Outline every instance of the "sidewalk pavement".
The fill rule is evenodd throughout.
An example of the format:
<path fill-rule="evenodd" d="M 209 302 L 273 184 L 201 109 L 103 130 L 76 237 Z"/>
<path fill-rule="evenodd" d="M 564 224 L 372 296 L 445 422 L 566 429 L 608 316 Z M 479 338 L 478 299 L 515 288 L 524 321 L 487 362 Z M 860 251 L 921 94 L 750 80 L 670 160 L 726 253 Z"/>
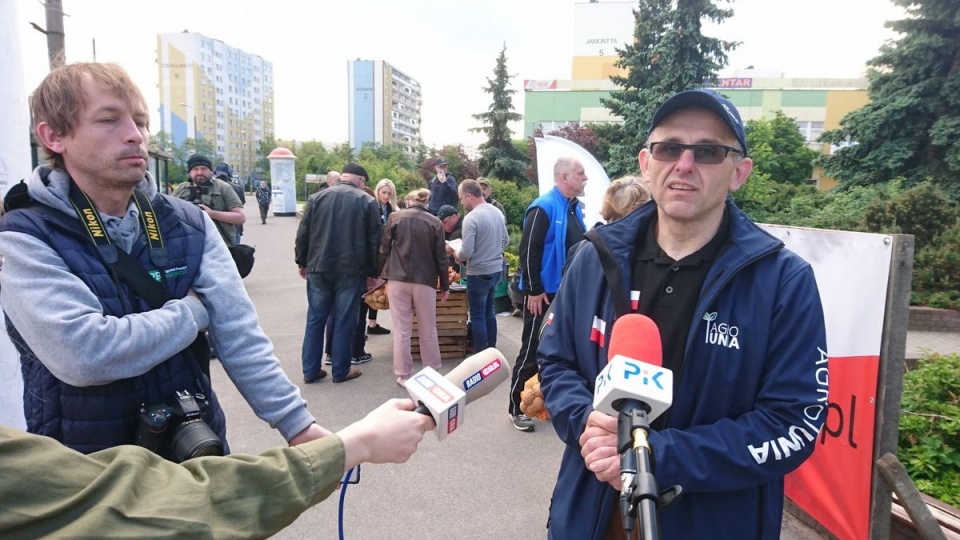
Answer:
<path fill-rule="evenodd" d="M 425 437 L 418 452 L 404 465 L 369 465 L 362 467 L 360 484 L 349 486 L 343 495 L 345 537 L 352 539 L 463 539 L 544 538 L 547 513 L 563 447 L 550 422 L 538 422 L 534 433 L 521 433 L 514 428 L 507 415 L 508 384 L 502 385 L 467 409 L 463 426 L 441 443 L 431 433 Z M 321 425 L 335 431 L 356 420 L 389 398 L 406 396 L 395 383 L 392 367 L 392 335 L 370 335 L 366 350 L 374 360 L 360 366 L 363 376 L 347 383 L 333 384 L 329 377 L 310 385 L 302 384 L 300 354 L 306 315 L 305 282 L 299 277 L 293 256 L 294 235 L 300 220 L 296 217 L 271 217 L 261 226 L 256 203 L 246 204 L 248 217 L 243 242 L 257 247 L 255 267 L 244 283 L 260 317 L 260 324 L 274 344 L 279 361 L 290 379 L 299 385 L 310 410 Z M 215 387 L 228 417 L 228 435 L 233 452 L 259 452 L 284 443 L 281 436 L 253 413 L 216 361 L 212 367 Z M 306 512 L 276 538 L 337 538 L 338 491 L 328 499 Z M 908 356 L 929 350 L 943 353 L 960 352 L 960 335 L 911 331 L 907 341 Z M 519 317 L 498 316 L 498 348 L 512 366 L 519 351 L 522 322 Z M 818 537 L 786 515 L 782 538 L 792 540 Z M 381 326 L 392 327 L 388 311 L 378 312 Z M 441 371 L 445 373 L 459 363 L 445 360 Z"/>
<path fill-rule="evenodd" d="M 350 539 L 464 539 L 545 538 L 547 513 L 563 446 L 549 422 L 538 423 L 535 433 L 517 432 L 508 417 L 508 384 L 503 384 L 467 408 L 463 425 L 441 443 L 430 433 L 420 443 L 419 451 L 404 465 L 363 465 L 359 485 L 350 485 L 344 494 L 344 537 Z M 374 360 L 359 366 L 363 377 L 335 385 L 329 376 L 313 384 L 303 385 L 300 356 L 307 309 L 305 281 L 298 275 L 292 248 L 299 218 L 269 216 L 266 225 L 261 225 L 256 203 L 248 201 L 244 243 L 257 247 L 255 267 L 244 283 L 259 315 L 261 326 L 273 342 L 282 367 L 292 381 L 299 385 L 310 410 L 322 426 L 335 431 L 359 419 L 386 400 L 407 395 L 396 385 L 392 367 L 392 335 L 370 335 L 366 349 Z M 257 418 L 216 361 L 211 367 L 215 388 L 227 415 L 227 432 L 233 452 L 257 453 L 285 443 L 279 433 Z M 287 527 L 276 538 L 338 538 L 338 491 Z M 499 330 L 498 348 L 512 366 L 518 352 L 522 324 L 519 318 L 498 317 Z M 381 326 L 392 327 L 388 311 L 378 312 Z M 460 362 L 444 361 L 441 372 L 446 373 Z"/>
<path fill-rule="evenodd" d="M 909 331 L 907 335 L 906 350 L 905 356 L 908 361 L 918 359 L 930 353 L 936 353 L 944 355 L 960 353 L 960 333 L 950 332 L 918 331 Z"/>

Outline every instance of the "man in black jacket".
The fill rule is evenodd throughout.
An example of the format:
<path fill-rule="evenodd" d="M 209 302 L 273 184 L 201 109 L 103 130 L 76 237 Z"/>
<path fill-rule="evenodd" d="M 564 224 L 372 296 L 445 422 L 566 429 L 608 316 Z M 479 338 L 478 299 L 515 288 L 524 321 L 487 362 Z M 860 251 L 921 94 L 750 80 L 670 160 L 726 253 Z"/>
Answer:
<path fill-rule="evenodd" d="M 440 208 L 445 205 L 456 207 L 459 203 L 456 180 L 454 176 L 448 173 L 448 164 L 443 158 L 436 160 L 435 167 L 436 176 L 429 181 L 428 186 L 431 194 L 428 209 L 432 214 L 437 215 Z"/>
<path fill-rule="evenodd" d="M 378 249 L 382 228 L 378 203 L 362 189 L 368 178 L 365 168 L 351 162 L 344 167 L 340 181 L 335 185 L 311 196 L 308 201 L 295 239 L 295 260 L 301 276 L 307 281 L 308 311 L 302 354 L 304 382 L 311 383 L 326 376 L 326 372 L 321 368 L 325 326 L 328 318 L 333 317 L 336 330 L 332 344 L 332 378 L 335 383 L 354 379 L 362 375 L 359 370 L 351 367 L 352 344 L 360 307 L 360 298 L 369 280 L 377 275 Z"/>

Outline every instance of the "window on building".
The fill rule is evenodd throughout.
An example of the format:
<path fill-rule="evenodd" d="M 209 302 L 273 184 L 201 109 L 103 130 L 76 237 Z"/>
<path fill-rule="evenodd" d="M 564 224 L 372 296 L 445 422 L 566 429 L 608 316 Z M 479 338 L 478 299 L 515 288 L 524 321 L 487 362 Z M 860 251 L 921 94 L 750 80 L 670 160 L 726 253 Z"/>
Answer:
<path fill-rule="evenodd" d="M 574 122 L 566 121 L 543 121 L 540 125 L 542 132 L 546 134 L 550 132 L 567 126 L 572 124 Z"/>
<path fill-rule="evenodd" d="M 804 137 L 807 143 L 811 143 L 816 142 L 816 139 L 824 132 L 824 122 L 810 121 L 797 121 L 796 123 L 800 132 Z"/>

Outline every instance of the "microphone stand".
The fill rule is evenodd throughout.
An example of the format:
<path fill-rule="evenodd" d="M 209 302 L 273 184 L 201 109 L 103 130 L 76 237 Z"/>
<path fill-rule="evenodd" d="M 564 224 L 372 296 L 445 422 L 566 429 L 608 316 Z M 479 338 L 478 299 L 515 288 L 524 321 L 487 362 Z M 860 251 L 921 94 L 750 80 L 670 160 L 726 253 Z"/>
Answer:
<path fill-rule="evenodd" d="M 638 400 L 626 399 L 614 405 L 619 410 L 618 425 L 617 449 L 621 457 L 621 475 L 622 487 L 620 501 L 621 514 L 626 535 L 629 539 L 638 517 L 640 521 L 640 539 L 645 540 L 660 540 L 658 514 L 658 505 L 660 501 L 656 479 L 653 473 L 652 456 L 648 440 L 649 426 L 647 415 L 650 407 Z M 679 486 L 674 488 L 679 491 Z"/>
<path fill-rule="evenodd" d="M 620 502 L 622 520 L 627 538 L 631 538 L 632 531 L 639 517 L 641 527 L 640 540 L 660 540 L 658 509 L 668 506 L 682 494 L 682 486 L 676 485 L 659 492 L 653 470 L 653 458 L 648 439 L 650 427 L 648 418 L 649 406 L 641 401 L 633 399 L 624 399 L 612 404 L 619 411 L 618 423 L 617 450 L 621 457 L 621 480 L 622 484 Z"/>

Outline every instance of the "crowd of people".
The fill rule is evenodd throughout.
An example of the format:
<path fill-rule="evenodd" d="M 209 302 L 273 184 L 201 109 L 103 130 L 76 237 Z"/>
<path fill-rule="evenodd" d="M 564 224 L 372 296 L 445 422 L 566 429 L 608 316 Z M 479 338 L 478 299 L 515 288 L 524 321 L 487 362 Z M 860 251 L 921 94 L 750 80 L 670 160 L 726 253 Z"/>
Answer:
<path fill-rule="evenodd" d="M 240 243 L 245 218 L 243 190 L 233 182 L 228 166 L 196 153 L 187 160 L 188 177 L 171 196 L 160 195 L 147 169 L 148 109 L 141 93 L 121 67 L 83 62 L 53 69 L 31 97 L 34 132 L 48 159 L 15 196 L 8 195 L 0 222 L 0 297 L 24 375 L 27 432 L 0 427 L 3 487 L 32 471 L 70 471 L 61 475 L 42 474 L 35 490 L 15 503 L 17 531 L 57 531 L 62 535 L 110 535 L 139 520 L 161 528 L 169 508 L 157 502 L 187 495 L 206 504 L 172 506 L 184 527 L 190 521 L 258 536 L 273 533 L 334 490 L 340 474 L 358 463 L 406 462 L 433 421 L 408 400 L 393 400 L 336 434 L 320 426 L 274 354 L 227 249 Z M 822 309 L 811 267 L 753 224 L 727 196 L 745 182 L 752 169 L 740 116 L 732 104 L 714 91 L 696 90 L 675 94 L 657 109 L 638 158 L 640 175 L 612 181 L 602 206 L 606 223 L 587 228 L 580 198 L 588 179 L 581 161 L 565 156 L 554 164 L 552 188 L 525 208 L 519 247 L 523 329 L 508 392 L 508 419 L 522 433 L 537 425 L 520 407 L 524 382 L 538 376 L 554 429 L 566 445 L 549 514 L 549 539 L 615 538 L 622 533 L 617 418 L 593 410 L 593 382 L 604 365 L 614 320 L 630 312 L 648 315 L 661 328 L 665 366 L 675 372 L 673 409 L 650 428 L 658 482 L 684 486 L 684 496 L 660 515 L 664 538 L 705 538 L 722 529 L 728 537 L 777 538 L 780 530 L 784 475 L 808 458 L 812 444 L 776 460 L 756 460 L 748 445 L 784 437 L 797 424 L 819 429 L 823 416 L 808 413 L 820 405 L 814 362 L 799 361 L 826 347 Z M 464 276 L 474 350 L 498 346 L 494 291 L 506 274 L 507 216 L 486 178 L 456 180 L 441 158 L 427 187 L 400 196 L 390 178 L 373 184 L 362 164 L 350 163 L 326 175 L 327 185 L 307 200 L 294 241 L 294 261 L 306 285 L 307 311 L 301 354 L 302 384 L 354 381 L 362 375 L 367 336 L 392 334 L 392 366 L 398 385 L 412 376 L 412 321 L 416 316 L 422 364 L 442 369 L 435 311 L 449 296 L 451 264 Z M 292 447 L 241 460 L 229 457 L 225 417 L 209 378 L 210 348 L 257 416 L 279 431 Z M 64 512 L 55 499 L 91 508 L 119 494 L 130 498 L 131 515 L 95 518 Z M 743 329 L 744 348 L 721 348 L 701 339 L 713 319 Z M 389 329 L 362 295 L 385 284 L 389 301 Z M 212 486 L 196 479 L 206 474 L 238 498 L 227 505 L 204 495 Z M 249 511 L 241 523 L 232 518 L 243 504 L 257 506 L 267 498 L 284 509 L 274 514 Z M 255 192 L 262 225 L 267 223 L 271 192 L 262 181 Z M 168 422 L 189 424 L 191 444 L 170 434 Z M 130 488 L 126 475 L 133 474 L 150 489 Z M 257 487 L 281 485 L 290 489 L 267 493 Z"/>

